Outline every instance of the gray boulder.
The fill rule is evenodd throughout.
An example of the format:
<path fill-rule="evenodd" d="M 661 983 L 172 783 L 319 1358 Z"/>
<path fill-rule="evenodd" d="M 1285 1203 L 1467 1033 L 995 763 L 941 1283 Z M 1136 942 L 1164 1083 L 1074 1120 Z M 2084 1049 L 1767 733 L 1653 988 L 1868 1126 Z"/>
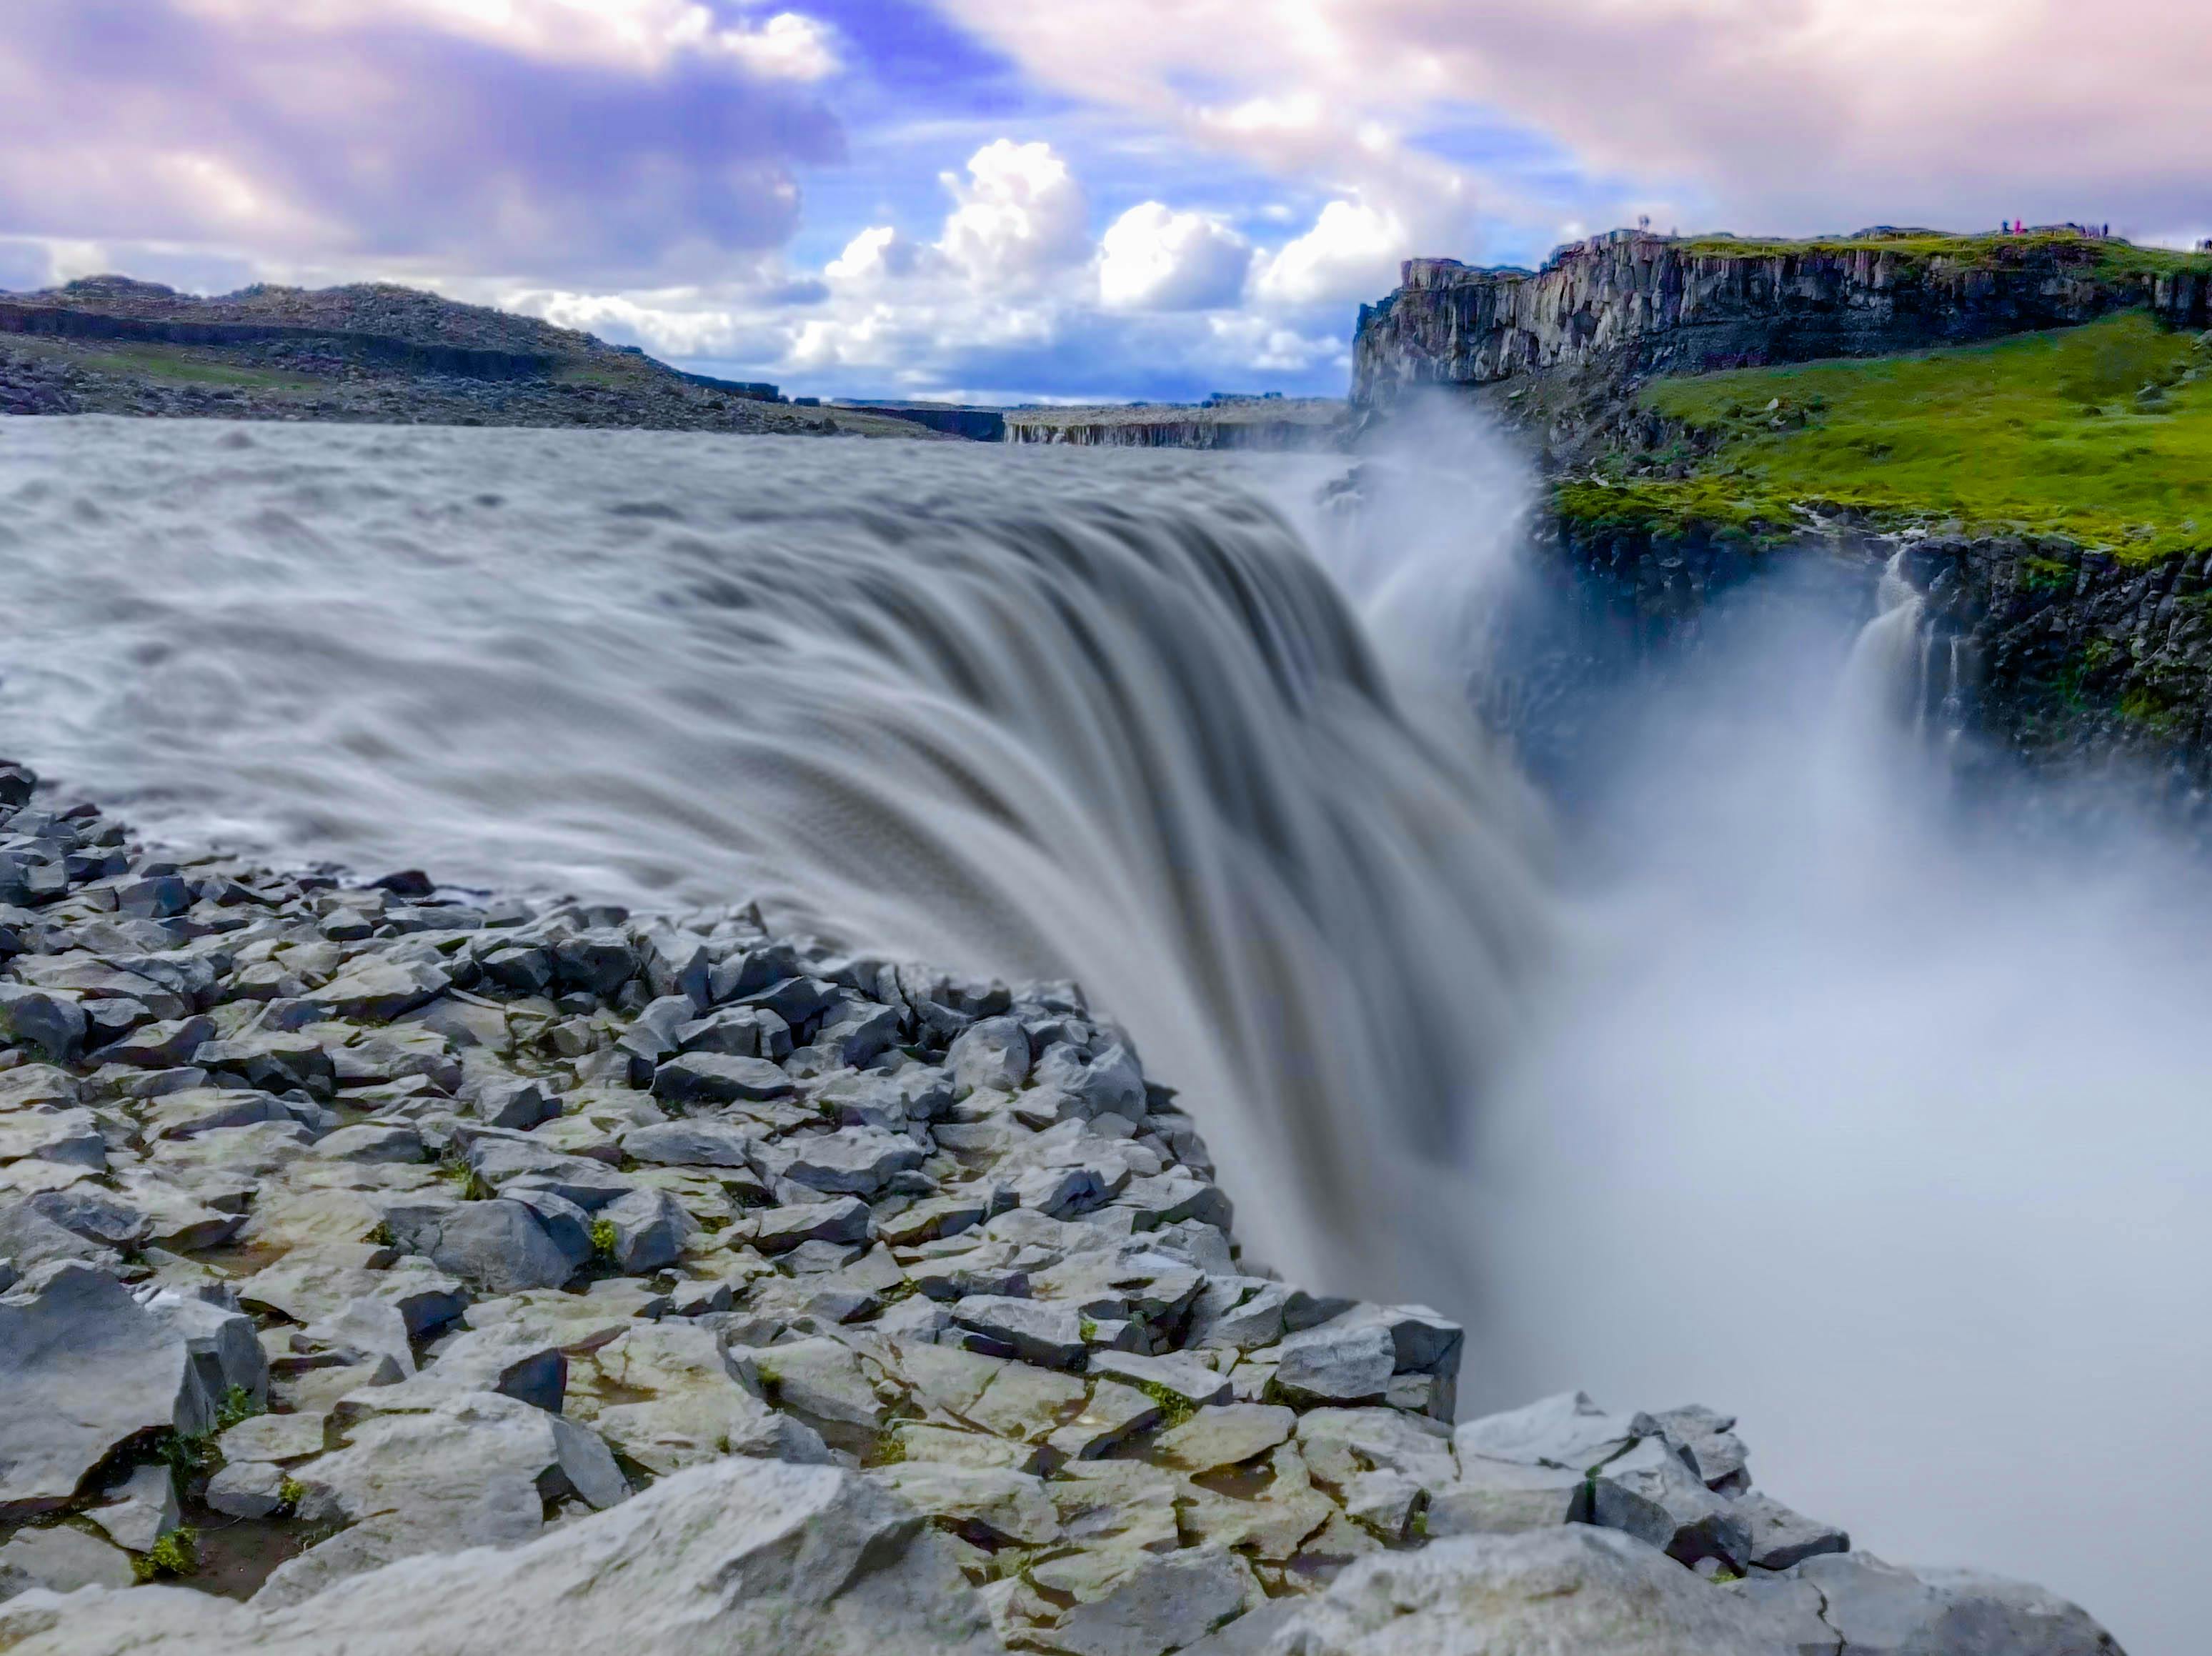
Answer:
<path fill-rule="evenodd" d="M 1249 1566 L 1236 1555 L 1215 1545 L 1147 1556 L 1107 1594 L 1069 1610 L 1050 1635 L 1054 1644 L 1078 1656 L 1159 1656 L 1159 1653 L 1183 1649 L 1227 1622 L 1260 1606 L 1265 1596 Z"/>
<path fill-rule="evenodd" d="M 1838 1527 L 1808 1519 L 1761 1492 L 1753 1491 L 1736 1499 L 1736 1510 L 1751 1528 L 1751 1562 L 1759 1568 L 1779 1571 L 1824 1554 L 1848 1552 L 1850 1545 L 1848 1535 Z"/>
<path fill-rule="evenodd" d="M 1862 1552 L 1813 1556 L 1797 1568 L 1796 1576 L 1817 1588 L 1826 1600 L 1826 1618 L 1839 1635 L 1850 1656 L 2121 1656 L 2118 1644 L 2081 1609 L 2034 1586 L 1974 1573 L 1953 1571 L 1911 1572 Z"/>
<path fill-rule="evenodd" d="M 461 1204 L 419 1232 L 416 1243 L 434 1265 L 490 1294 L 502 1295 L 564 1286 L 578 1268 L 575 1261 L 557 1244 L 538 1216 L 520 1201 L 496 1199 Z"/>
<path fill-rule="evenodd" d="M 656 1271 L 678 1259 L 685 1242 L 699 1228 L 684 1207 L 665 1191 L 641 1186 L 601 1209 L 598 1220 L 613 1229 L 612 1255 L 617 1267 L 626 1274 L 635 1275 Z"/>
<path fill-rule="evenodd" d="M 957 1097 L 981 1089 L 1012 1092 L 1030 1075 L 1031 1054 L 1028 1034 L 1018 1019 L 995 1016 L 974 1023 L 953 1041 L 945 1059 Z"/>
<path fill-rule="evenodd" d="M 1337 1323 L 1290 1336 L 1280 1344 L 1281 1359 L 1273 1385 L 1292 1402 L 1338 1405 L 1381 1401 L 1387 1394 L 1395 1363 L 1395 1344 L 1389 1327 Z"/>
<path fill-rule="evenodd" d="M 874 1128 L 847 1127 L 830 1133 L 761 1142 L 756 1151 L 757 1163 L 765 1173 L 827 1195 L 875 1196 L 895 1174 L 919 1168 L 927 1158 L 926 1150 L 909 1138 Z"/>
<path fill-rule="evenodd" d="M 1068 1369 L 1082 1365 L 1087 1350 L 1078 1314 L 1073 1309 L 1024 1299 L 981 1295 L 964 1297 L 951 1308 L 953 1322 L 971 1334 L 970 1345 L 994 1356 L 1007 1356 L 1052 1368 Z"/>
<path fill-rule="evenodd" d="M 88 1026 L 85 1012 L 76 998 L 63 992 L 33 988 L 19 984 L 0 981 L 0 1043 L 35 1046 L 55 1064 L 72 1064 L 82 1054 Z"/>
<path fill-rule="evenodd" d="M 842 1469 L 733 1457 L 667 1478 L 619 1508 L 566 1526 L 525 1547 L 414 1558 L 288 1603 L 240 1604 L 179 1588 L 89 1594 L 68 1604 L 35 1592 L 0 1608 L 0 1642 L 15 1656 L 440 1656 L 453 1651 L 650 1652 L 653 1656 L 720 1656 L 735 1651 L 834 1656 L 1000 1656 L 981 1598 L 963 1581 L 945 1540 L 884 1490 Z"/>
<path fill-rule="evenodd" d="M 660 1065 L 653 1074 L 652 1091 L 662 1102 L 677 1105 L 723 1105 L 742 1101 L 770 1100 L 788 1095 L 793 1090 L 791 1080 L 778 1065 L 763 1059 L 701 1052 L 686 1053 Z"/>
<path fill-rule="evenodd" d="M 848 1197 L 822 1203 L 781 1206 L 760 1215 L 754 1243 L 763 1253 L 787 1253 L 808 1242 L 816 1240 L 849 1244 L 866 1240 L 872 1219 L 868 1206 L 856 1198 Z"/>
<path fill-rule="evenodd" d="M 141 1434 L 164 1429 L 193 1435 L 211 1429 L 222 1389 L 209 1386 L 207 1367 L 195 1362 L 185 1333 L 138 1303 L 112 1277 L 91 1266 L 65 1261 L 31 1275 L 32 1289 L 0 1303 L 0 1520 L 21 1519 L 61 1507 L 73 1498 L 85 1476 L 116 1447 Z"/>
<path fill-rule="evenodd" d="M 655 1165 L 748 1168 L 757 1137 L 734 1124 L 710 1119 L 686 1119 L 647 1125 L 627 1132 L 621 1140 L 623 1153 L 636 1162 Z"/>
<path fill-rule="evenodd" d="M 118 1548 L 82 1530 L 64 1524 L 42 1528 L 24 1527 L 0 1548 L 0 1600 L 34 1586 L 66 1595 L 82 1587 L 128 1588 L 135 1580 L 131 1558 Z"/>
<path fill-rule="evenodd" d="M 1663 1439 L 1653 1437 L 1601 1468 L 1591 1480 L 1589 1522 L 1628 1532 L 1686 1565 L 1711 1557 L 1739 1574 L 1749 1566 L 1752 1550 L 1752 1525 L 1735 1502 L 1707 1489 Z"/>
<path fill-rule="evenodd" d="M 1631 1419 L 1602 1410 L 1585 1392 L 1558 1394 L 1521 1408 L 1462 1423 L 1455 1435 L 1455 1447 L 1463 1465 L 1472 1457 L 1523 1465 L 1553 1466 L 1583 1473 L 1621 1454 L 1640 1436 Z"/>
<path fill-rule="evenodd" d="M 1798 1656 L 1773 1637 L 1771 1621 L 1735 1592 L 1714 1586 L 1631 1537 L 1578 1524 L 1517 1535 L 1469 1537 L 1438 1541 L 1418 1551 L 1376 1554 L 1354 1563 L 1321 1596 L 1291 1617 L 1266 1648 L 1276 1656 L 1498 1656 L 1504 1653 L 1568 1656 Z"/>
<path fill-rule="evenodd" d="M 308 1596 L 336 1580 L 414 1555 L 527 1541 L 542 1532 L 546 1503 L 574 1495 L 602 1508 L 625 1499 L 629 1489 L 602 1439 L 588 1429 L 510 1398 L 489 1393 L 431 1392 L 403 1386 L 358 1392 L 345 1400 L 337 1417 L 352 1415 L 348 1447 L 296 1467 L 292 1475 L 304 1489 L 296 1510 L 310 1524 L 341 1522 L 352 1526 L 279 1567 L 258 1595 L 258 1602 L 283 1605 Z"/>

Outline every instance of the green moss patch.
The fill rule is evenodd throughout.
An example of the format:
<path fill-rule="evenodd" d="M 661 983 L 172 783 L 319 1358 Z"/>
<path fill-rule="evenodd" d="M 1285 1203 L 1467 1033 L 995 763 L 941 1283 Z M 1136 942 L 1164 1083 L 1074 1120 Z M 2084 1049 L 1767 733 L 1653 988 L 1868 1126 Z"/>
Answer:
<path fill-rule="evenodd" d="M 1892 526 L 1955 520 L 1969 532 L 2052 534 L 2140 561 L 2212 546 L 2212 349 L 2196 336 L 2163 331 L 2147 313 L 2130 311 L 2083 326 L 1964 348 L 1658 380 L 1644 392 L 1644 406 L 1700 434 L 1709 451 L 1688 477 L 1564 483 L 1558 503 L 1565 516 L 1601 526 L 1702 522 L 1745 531 L 1788 524 L 1795 504 L 1850 511 Z"/>

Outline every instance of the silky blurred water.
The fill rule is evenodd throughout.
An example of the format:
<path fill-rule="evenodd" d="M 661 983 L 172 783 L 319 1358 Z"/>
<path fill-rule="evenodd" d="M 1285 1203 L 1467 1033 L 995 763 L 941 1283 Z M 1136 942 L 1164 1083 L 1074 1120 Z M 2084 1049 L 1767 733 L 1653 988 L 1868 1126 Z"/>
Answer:
<path fill-rule="evenodd" d="M 2020 1574 L 2082 1599 L 2140 1656 L 2191 1656 L 2212 1442 L 2197 1401 L 2212 1355 L 2212 954 L 2202 859 L 2124 818 L 2070 840 L 1960 816 L 1904 673 L 1926 670 L 1905 596 L 1838 610 L 1830 587 L 1711 627 L 1707 647 L 1584 708 L 1573 810 L 1553 818 L 1464 708 L 1516 706 L 1516 528 L 1527 481 L 1478 434 L 1433 429 L 1366 464 L 1357 513 L 1315 507 L 1339 464 L 1222 456 L 585 434 L 0 421 L 0 746 L 173 840 L 671 908 L 760 897 L 782 919 L 858 945 L 1011 976 L 1076 977 L 1202 1120 L 1254 1252 L 1307 1283 L 1431 1301 L 1469 1321 L 1468 1406 L 1586 1386 L 1620 1409 L 1703 1401 L 1742 1415 L 1759 1483 L 1894 1558 Z"/>

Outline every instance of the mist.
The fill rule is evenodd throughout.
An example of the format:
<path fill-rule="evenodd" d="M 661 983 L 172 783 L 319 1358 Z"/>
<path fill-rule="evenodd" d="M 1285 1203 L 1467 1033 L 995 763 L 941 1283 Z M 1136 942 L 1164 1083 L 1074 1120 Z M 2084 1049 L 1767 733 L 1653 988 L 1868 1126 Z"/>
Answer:
<path fill-rule="evenodd" d="M 2212 1468 L 2198 1397 L 2212 1350 L 2212 1119 L 2204 1104 L 2212 1065 L 2212 889 L 2196 850 L 2127 803 L 2124 777 L 2071 783 L 2016 773 L 1987 754 L 1959 781 L 1972 739 L 1924 715 L 1917 605 L 1878 581 L 1881 560 L 1784 559 L 1705 615 L 1693 636 L 1632 660 L 1529 555 L 1519 531 L 1524 498 L 1494 438 L 1433 415 L 1366 476 L 1408 479 L 1370 520 L 1405 537 L 1406 561 L 1380 575 L 1376 545 L 1330 554 L 1386 637 L 1451 642 L 1465 688 L 1544 775 L 1555 894 L 1553 947 L 1502 1083 L 1467 1104 L 1468 1256 L 1476 1273 L 1462 1416 L 1577 1386 L 1620 1409 L 1704 1403 L 1741 1416 L 1758 1482 L 1904 1563 L 1974 1567 L 2039 1580 L 2091 1606 L 2135 1656 L 2192 1650 L 2196 1491 Z M 1542 691 L 1564 652 L 1599 673 L 1564 707 Z"/>

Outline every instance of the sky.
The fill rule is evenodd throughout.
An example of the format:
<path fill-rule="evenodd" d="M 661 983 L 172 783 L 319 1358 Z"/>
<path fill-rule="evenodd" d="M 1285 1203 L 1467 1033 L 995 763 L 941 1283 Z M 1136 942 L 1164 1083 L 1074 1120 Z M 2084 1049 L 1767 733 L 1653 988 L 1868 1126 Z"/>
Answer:
<path fill-rule="evenodd" d="M 1358 306 L 1386 295 L 1409 255 L 1533 265 L 1559 244 L 1649 214 L 1656 228 L 1806 235 L 1891 222 L 1978 229 L 2006 218 L 2106 222 L 2138 240 L 2185 245 L 2212 233 L 2212 170 L 2203 165 L 2202 98 L 2212 58 L 2199 0 L 0 0 L 0 290 L 113 270 L 202 292 L 266 282 L 402 281 L 583 328 L 704 373 L 776 381 L 792 393 L 1020 400 L 1185 399 L 1218 391 L 1340 395 Z"/>

